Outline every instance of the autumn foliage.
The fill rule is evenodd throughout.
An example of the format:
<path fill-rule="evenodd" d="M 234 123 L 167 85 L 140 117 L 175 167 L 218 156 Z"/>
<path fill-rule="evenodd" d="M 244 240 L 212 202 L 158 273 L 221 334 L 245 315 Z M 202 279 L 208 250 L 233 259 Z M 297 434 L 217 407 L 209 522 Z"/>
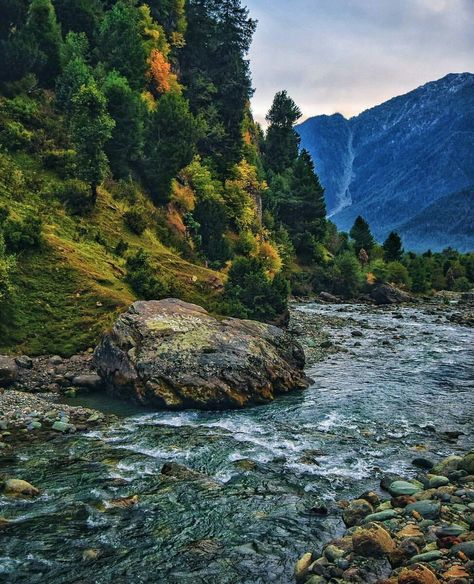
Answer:
<path fill-rule="evenodd" d="M 148 76 L 153 85 L 153 89 L 157 91 L 160 94 L 167 93 L 171 89 L 173 80 L 175 82 L 175 77 L 171 72 L 171 67 L 163 53 L 156 49 L 152 49 L 148 60 L 149 68 Z"/>

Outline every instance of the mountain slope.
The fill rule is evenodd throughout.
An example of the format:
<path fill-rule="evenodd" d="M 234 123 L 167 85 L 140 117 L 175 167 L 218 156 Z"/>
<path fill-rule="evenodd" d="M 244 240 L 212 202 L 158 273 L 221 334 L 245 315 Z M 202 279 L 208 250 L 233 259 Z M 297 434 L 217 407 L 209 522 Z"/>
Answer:
<path fill-rule="evenodd" d="M 369 221 L 378 239 L 383 239 L 391 229 L 398 229 L 440 198 L 467 188 L 474 183 L 474 74 L 449 74 L 443 79 L 425 85 L 405 95 L 398 97 L 348 120 L 339 114 L 309 119 L 298 127 L 303 146 L 309 150 L 313 157 L 322 182 L 325 187 L 328 206 L 332 218 L 340 228 L 348 231 L 357 215 L 361 214 Z M 418 250 L 423 244 L 423 236 L 417 237 L 416 230 L 411 226 L 411 245 Z M 435 241 L 434 249 L 443 247 Z"/>
<path fill-rule="evenodd" d="M 408 249 L 414 249 L 421 247 L 425 250 L 440 247 L 452 247 L 462 251 L 474 250 L 474 186 L 457 193 L 453 193 L 439 199 L 430 205 L 406 223 L 398 228 Z"/>

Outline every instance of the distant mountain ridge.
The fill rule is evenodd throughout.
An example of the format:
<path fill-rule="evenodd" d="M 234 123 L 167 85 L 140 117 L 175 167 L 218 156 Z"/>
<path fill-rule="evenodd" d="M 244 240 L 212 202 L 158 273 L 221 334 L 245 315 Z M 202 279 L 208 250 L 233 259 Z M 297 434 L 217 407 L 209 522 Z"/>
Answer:
<path fill-rule="evenodd" d="M 474 186 L 474 73 L 448 74 L 440 80 L 428 83 L 404 95 L 397 97 L 347 120 L 340 114 L 312 117 L 297 127 L 303 146 L 311 153 L 322 183 L 325 188 L 329 214 L 340 229 L 349 230 L 356 216 L 363 215 L 369 222 L 377 238 L 382 241 L 393 228 L 406 236 L 407 248 L 419 251 L 443 249 L 448 238 L 450 244 L 463 251 L 474 250 L 474 228 L 473 211 L 453 224 L 459 193 Z M 433 208 L 442 214 L 436 219 L 436 231 L 433 225 Z M 467 200 L 464 196 L 461 207 L 465 213 Z M 423 222 L 430 216 L 431 230 Z M 452 227 L 459 224 L 460 233 Z M 444 206 L 436 205 L 442 198 Z"/>

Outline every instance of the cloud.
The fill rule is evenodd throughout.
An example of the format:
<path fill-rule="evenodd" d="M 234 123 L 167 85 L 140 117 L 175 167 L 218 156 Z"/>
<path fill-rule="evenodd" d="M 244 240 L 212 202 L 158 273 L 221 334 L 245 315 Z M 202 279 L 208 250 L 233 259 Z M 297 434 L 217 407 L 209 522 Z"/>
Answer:
<path fill-rule="evenodd" d="M 472 32 L 474 4 L 471 0 L 349 0 L 248 0 L 247 4 L 253 17 L 260 21 L 250 55 L 255 92 L 253 103 L 256 119 L 263 120 L 276 91 L 286 88 L 307 116 L 339 111 L 349 116 L 448 73 L 474 70 L 474 36 Z"/>

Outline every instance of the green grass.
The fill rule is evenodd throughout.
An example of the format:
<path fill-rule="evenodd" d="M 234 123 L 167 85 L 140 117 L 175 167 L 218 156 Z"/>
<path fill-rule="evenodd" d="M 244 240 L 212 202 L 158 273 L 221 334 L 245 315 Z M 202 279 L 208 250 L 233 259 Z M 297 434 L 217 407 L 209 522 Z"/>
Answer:
<path fill-rule="evenodd" d="M 208 306 L 216 296 L 216 287 L 223 278 L 220 274 L 186 261 L 175 252 L 162 245 L 153 231 L 153 225 L 140 237 L 126 229 L 122 216 L 130 207 L 126 202 L 115 200 L 109 191 L 101 189 L 96 207 L 90 215 L 83 217 L 71 217 L 61 204 L 49 194 L 61 181 L 53 174 L 44 172 L 34 159 L 23 154 L 15 157 L 15 162 L 25 176 L 32 176 L 42 184 L 42 189 L 15 193 L 0 189 L 0 206 L 7 205 L 13 217 L 20 218 L 29 213 L 40 214 L 43 218 L 44 246 L 34 253 L 22 253 L 17 258 L 17 268 L 13 277 L 14 295 L 9 304 L 1 308 L 0 331 L 0 353 L 25 353 L 33 355 L 57 353 L 66 356 L 94 347 L 103 331 L 109 327 L 118 313 L 126 308 L 137 298 L 125 282 L 125 259 L 115 256 L 112 251 L 121 238 L 128 244 L 130 254 L 142 247 L 148 253 L 158 273 L 172 284 L 175 295 L 185 300 Z M 154 210 L 146 195 L 139 194 L 139 203 L 151 218 Z"/>

